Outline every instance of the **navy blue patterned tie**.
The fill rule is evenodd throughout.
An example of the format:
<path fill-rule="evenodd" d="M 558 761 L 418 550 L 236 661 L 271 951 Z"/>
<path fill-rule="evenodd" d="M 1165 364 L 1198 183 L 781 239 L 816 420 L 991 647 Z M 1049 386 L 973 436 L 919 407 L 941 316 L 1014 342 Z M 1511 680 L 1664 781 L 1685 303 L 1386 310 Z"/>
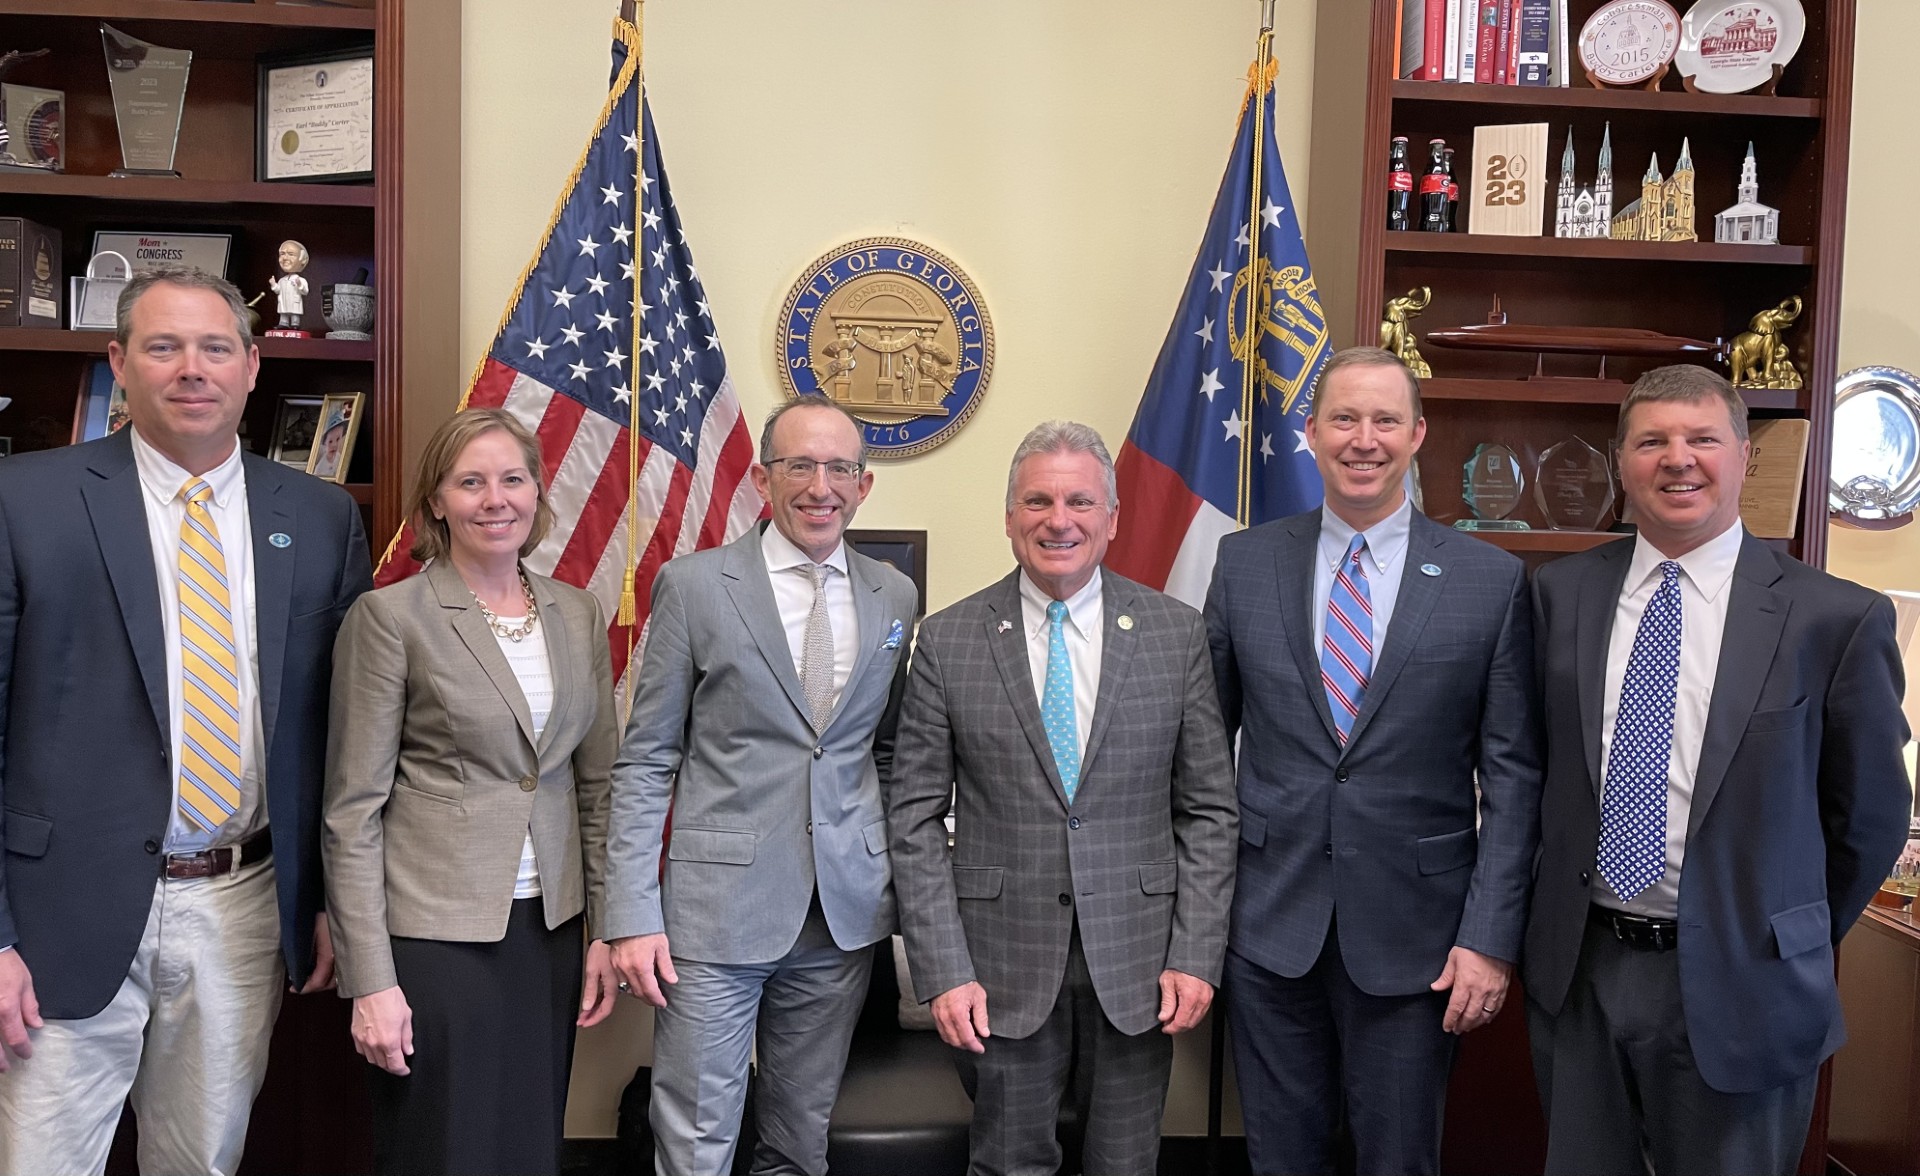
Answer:
<path fill-rule="evenodd" d="M 1044 693 L 1041 708 L 1043 722 L 1067 800 L 1071 805 L 1078 786 L 1081 760 L 1078 738 L 1073 673 L 1064 631 L 1068 610 L 1064 602 L 1056 600 L 1048 603 L 1049 641 Z"/>
<path fill-rule="evenodd" d="M 1668 776 L 1673 733 L 1682 625 L 1682 602 L 1679 584 L 1680 564 L 1667 560 L 1660 565 L 1662 579 L 1644 611 L 1625 672 L 1605 776 L 1597 868 L 1622 901 L 1630 901 L 1660 880 L 1666 868 Z"/>

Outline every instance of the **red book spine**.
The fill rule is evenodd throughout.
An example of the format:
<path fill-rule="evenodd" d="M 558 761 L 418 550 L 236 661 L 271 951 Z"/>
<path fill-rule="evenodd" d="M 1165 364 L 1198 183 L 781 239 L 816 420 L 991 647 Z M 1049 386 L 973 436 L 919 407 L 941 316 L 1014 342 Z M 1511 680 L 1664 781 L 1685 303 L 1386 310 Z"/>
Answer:
<path fill-rule="evenodd" d="M 1443 0 L 1427 0 L 1425 14 L 1425 31 L 1423 45 L 1423 64 L 1419 75 L 1422 80 L 1439 81 L 1444 79 L 1446 30 L 1445 20 L 1446 6 Z"/>
<path fill-rule="evenodd" d="M 1507 0 L 1499 0 L 1497 39 L 1493 83 L 1497 85 L 1506 85 L 1511 71 L 1511 54 L 1512 38 L 1511 5 Z"/>
<path fill-rule="evenodd" d="M 1511 34 L 1509 40 L 1509 65 L 1507 79 L 1508 85 L 1518 85 L 1520 78 L 1520 65 L 1519 61 L 1521 38 L 1523 0 L 1511 0 L 1509 8 Z"/>
<path fill-rule="evenodd" d="M 1494 79 L 1494 59 L 1497 53 L 1499 12 L 1504 5 L 1504 0 L 1480 0 L 1479 18 L 1477 24 L 1477 55 L 1474 82 L 1490 85 Z"/>

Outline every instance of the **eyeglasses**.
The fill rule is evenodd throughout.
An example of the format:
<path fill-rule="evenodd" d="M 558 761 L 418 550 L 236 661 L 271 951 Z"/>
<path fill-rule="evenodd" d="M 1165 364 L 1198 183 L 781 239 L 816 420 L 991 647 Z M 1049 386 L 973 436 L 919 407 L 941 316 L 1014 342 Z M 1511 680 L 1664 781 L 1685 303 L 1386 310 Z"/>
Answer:
<path fill-rule="evenodd" d="M 785 481 L 796 483 L 812 482 L 817 470 L 824 469 L 829 482 L 836 484 L 853 484 L 865 469 L 862 463 L 844 460 L 834 460 L 823 462 L 803 457 L 774 458 L 762 464 L 772 469 L 776 468 Z"/>
<path fill-rule="evenodd" d="M 1084 515 L 1103 509 L 1107 506 L 1106 502 L 1079 495 L 1069 496 L 1063 503 L 1068 511 L 1076 515 Z M 1043 495 L 1030 495 L 1017 503 L 1021 509 L 1034 514 L 1041 514 L 1051 512 L 1056 504 L 1056 499 Z"/>

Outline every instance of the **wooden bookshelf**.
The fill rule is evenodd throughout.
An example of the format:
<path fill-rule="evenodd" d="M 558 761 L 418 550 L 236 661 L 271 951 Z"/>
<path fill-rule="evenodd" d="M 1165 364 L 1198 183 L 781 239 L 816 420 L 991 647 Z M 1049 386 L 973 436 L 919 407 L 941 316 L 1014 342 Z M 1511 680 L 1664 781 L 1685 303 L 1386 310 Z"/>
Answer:
<path fill-rule="evenodd" d="M 1338 345 L 1375 341 L 1385 299 L 1426 285 L 1433 304 L 1412 323 L 1415 333 L 1486 322 L 1496 296 L 1511 323 L 1652 328 L 1699 339 L 1732 339 L 1758 311 L 1799 296 L 1805 311 L 1786 336 L 1805 388 L 1751 391 L 1746 397 L 1752 410 L 1810 420 L 1809 466 L 1792 554 L 1817 565 L 1824 562 L 1832 397 L 1837 368 L 1840 281 L 1852 80 L 1853 0 L 1806 0 L 1806 40 L 1781 80 L 1778 96 L 1691 94 L 1673 72 L 1658 91 L 1593 89 L 1576 66 L 1572 86 L 1542 88 L 1404 80 L 1393 78 L 1396 0 L 1370 0 L 1349 6 L 1321 5 L 1315 58 L 1331 67 L 1316 72 L 1309 248 Z M 1447 522 L 1461 515 L 1459 464 L 1479 442 L 1504 441 L 1529 465 L 1544 447 L 1573 435 L 1605 450 L 1621 389 L 1561 380 L 1531 381 L 1533 355 L 1448 349 L 1421 344 L 1436 377 L 1426 383 L 1429 432 L 1421 463 L 1428 512 Z M 1392 135 L 1447 139 L 1462 174 L 1469 168 L 1476 126 L 1542 121 L 1550 126 L 1548 165 L 1534 177 L 1546 196 L 1541 236 L 1497 236 L 1472 233 L 1472 191 L 1462 191 L 1458 233 L 1388 232 L 1384 224 L 1388 147 Z M 1571 130 L 1576 150 L 1576 183 L 1591 185 L 1603 132 L 1611 131 L 1615 212 L 1636 196 L 1650 156 L 1669 174 L 1684 137 L 1695 167 L 1695 243 L 1554 238 L 1551 223 L 1562 149 Z M 1713 214 L 1735 202 L 1741 162 L 1751 141 L 1759 164 L 1761 201 L 1781 209 L 1781 245 L 1714 243 Z M 1594 375 L 1591 359 L 1548 356 L 1545 375 L 1570 377 Z M 1615 358 L 1606 375 L 1628 382 L 1655 362 Z M 1573 37 L 1602 0 L 1570 0 Z M 1519 516 L 1540 527 L 1529 496 Z"/>

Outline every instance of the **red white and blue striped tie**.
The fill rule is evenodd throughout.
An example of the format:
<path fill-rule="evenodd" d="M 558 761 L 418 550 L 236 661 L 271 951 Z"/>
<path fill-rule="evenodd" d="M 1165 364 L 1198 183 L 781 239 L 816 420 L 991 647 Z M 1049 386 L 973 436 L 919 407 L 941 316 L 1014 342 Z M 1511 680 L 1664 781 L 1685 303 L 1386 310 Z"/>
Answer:
<path fill-rule="evenodd" d="M 1364 698 L 1373 663 L 1373 621 L 1369 584 L 1360 556 L 1365 547 L 1365 537 L 1356 534 L 1338 567 L 1330 590 L 1321 658 L 1322 679 L 1341 744 L 1345 745 Z"/>

